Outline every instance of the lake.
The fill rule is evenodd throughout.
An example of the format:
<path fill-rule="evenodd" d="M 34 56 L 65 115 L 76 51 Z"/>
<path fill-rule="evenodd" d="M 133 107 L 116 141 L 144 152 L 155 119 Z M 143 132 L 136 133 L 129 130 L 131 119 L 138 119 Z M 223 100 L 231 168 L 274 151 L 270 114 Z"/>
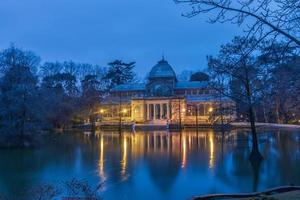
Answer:
<path fill-rule="evenodd" d="M 19 195 L 26 189 L 42 183 L 56 183 L 74 178 L 86 180 L 93 185 L 103 184 L 101 190 L 102 198 L 108 199 L 186 199 L 196 195 L 212 193 L 245 192 L 259 191 L 278 186 L 291 184 L 300 185 L 300 132 L 277 131 L 259 132 L 259 147 L 265 159 L 259 166 L 252 166 L 248 160 L 251 144 L 251 135 L 245 131 L 234 131 L 224 134 L 208 130 L 197 132 L 193 131 L 183 131 L 183 133 L 168 133 L 164 131 L 125 133 L 121 135 L 115 132 L 98 132 L 94 135 L 87 132 L 59 133 L 47 135 L 39 147 L 28 149 L 0 149 L 0 193 L 10 196 Z"/>

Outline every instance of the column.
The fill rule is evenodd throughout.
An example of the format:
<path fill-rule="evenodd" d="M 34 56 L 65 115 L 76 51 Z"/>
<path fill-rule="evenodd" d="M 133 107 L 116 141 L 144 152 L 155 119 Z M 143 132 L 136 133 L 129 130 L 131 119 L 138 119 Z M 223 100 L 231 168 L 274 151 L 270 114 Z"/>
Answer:
<path fill-rule="evenodd" d="M 172 105 L 170 101 L 168 104 L 169 113 L 168 111 L 169 118 L 171 121 L 172 117 Z"/>
<path fill-rule="evenodd" d="M 149 120 L 150 119 L 149 108 L 149 104 L 146 104 L 147 115 L 146 116 L 146 120 Z"/>
<path fill-rule="evenodd" d="M 170 113 L 169 102 L 167 102 L 166 104 L 167 108 L 166 106 L 167 112 L 166 110 L 167 114 L 166 115 L 167 119 L 170 119 Z"/>
<path fill-rule="evenodd" d="M 156 104 L 153 104 L 153 119 L 156 119 Z"/>
<path fill-rule="evenodd" d="M 160 119 L 162 119 L 163 113 L 163 104 L 160 104 Z"/>

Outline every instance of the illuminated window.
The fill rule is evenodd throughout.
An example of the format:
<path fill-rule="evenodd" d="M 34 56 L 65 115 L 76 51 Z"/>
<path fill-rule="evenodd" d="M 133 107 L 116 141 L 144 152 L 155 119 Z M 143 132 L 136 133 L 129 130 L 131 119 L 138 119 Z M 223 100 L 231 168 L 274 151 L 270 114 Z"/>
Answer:
<path fill-rule="evenodd" d="M 187 105 L 187 109 L 186 116 L 196 116 L 196 105 Z"/>
<path fill-rule="evenodd" d="M 205 108 L 204 104 L 199 104 L 198 109 L 198 115 L 201 116 L 205 116 Z"/>

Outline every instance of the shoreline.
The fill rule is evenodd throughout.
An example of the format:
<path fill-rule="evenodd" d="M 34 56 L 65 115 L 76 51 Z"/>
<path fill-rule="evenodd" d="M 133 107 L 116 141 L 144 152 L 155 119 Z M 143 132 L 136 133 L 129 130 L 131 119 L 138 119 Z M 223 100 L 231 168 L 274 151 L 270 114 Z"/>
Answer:
<path fill-rule="evenodd" d="M 46 134 L 51 132 L 51 130 L 47 131 L 37 134 L 26 134 L 22 137 L 19 135 L 9 135 L 5 134 L 0 136 L 0 149 L 11 148 L 23 148 L 32 147 L 38 144 L 38 140 Z M 300 125 L 283 124 L 265 123 L 256 123 L 256 127 L 258 131 L 300 131 Z M 168 131 L 166 125 L 154 124 L 155 125 L 149 124 L 138 124 L 134 127 L 136 131 Z M 244 122 L 235 122 L 225 126 L 226 131 L 237 130 L 250 130 L 250 123 Z M 86 124 L 81 126 L 76 126 L 72 128 L 64 129 L 52 129 L 53 132 L 78 131 L 91 131 L 91 126 Z M 101 125 L 96 126 L 96 130 L 111 131 L 118 131 L 119 126 L 114 124 L 107 124 L 103 126 L 99 126 Z M 198 128 L 199 131 L 204 130 L 211 130 L 220 131 L 222 127 L 205 124 L 199 124 Z M 195 126 L 188 125 L 183 125 L 182 130 L 196 131 L 198 129 Z M 179 132 L 180 130 L 178 124 L 171 124 L 169 131 L 174 132 Z M 132 131 L 132 124 L 123 124 L 122 127 L 122 131 Z"/>
<path fill-rule="evenodd" d="M 300 125 L 287 124 L 265 123 L 256 123 L 256 127 L 259 131 L 266 130 L 296 131 L 300 131 Z M 168 130 L 166 125 L 164 124 L 136 124 L 135 126 L 135 130 L 142 131 L 154 131 L 156 130 L 161 131 Z M 224 127 L 226 131 L 230 130 L 243 129 L 251 129 L 250 123 L 246 122 L 235 122 L 228 124 L 224 125 Z M 117 124 L 97 124 L 96 126 L 96 130 L 115 131 L 119 130 L 119 125 Z M 210 129 L 219 130 L 223 129 L 221 125 L 204 124 L 198 124 L 198 130 L 205 130 Z M 73 129 L 78 130 L 91 130 L 91 126 L 90 124 L 86 124 L 84 125 L 74 126 Z M 197 128 L 195 125 L 191 124 L 182 124 L 182 130 L 196 130 Z M 124 130 L 128 131 L 132 130 L 132 124 L 128 123 L 124 124 L 122 124 L 121 129 Z M 169 130 L 172 131 L 180 131 L 179 125 L 177 124 L 170 124 L 169 126 Z"/>
<path fill-rule="evenodd" d="M 286 200 L 288 199 L 293 200 L 300 199 L 300 186 L 280 186 L 282 187 L 278 187 L 266 190 L 261 192 L 243 193 L 223 194 L 214 194 L 198 196 L 192 197 L 191 200 L 230 200 L 237 199 L 242 200 L 263 199 Z"/>
<path fill-rule="evenodd" d="M 291 131 L 295 130 L 296 131 L 300 131 L 300 125 L 286 124 L 268 123 L 256 123 L 256 128 L 259 130 L 284 130 Z M 235 122 L 231 123 L 231 126 L 236 129 L 249 129 L 251 128 L 250 123 L 246 122 Z"/>

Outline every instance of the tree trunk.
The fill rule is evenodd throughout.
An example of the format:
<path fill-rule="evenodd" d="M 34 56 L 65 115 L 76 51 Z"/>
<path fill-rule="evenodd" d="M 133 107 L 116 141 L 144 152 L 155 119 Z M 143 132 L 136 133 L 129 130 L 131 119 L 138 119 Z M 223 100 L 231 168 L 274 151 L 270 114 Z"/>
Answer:
<path fill-rule="evenodd" d="M 90 115 L 89 119 L 90 117 L 91 131 L 93 133 L 95 133 L 96 129 L 96 120 L 94 119 L 96 119 L 94 115 L 92 114 L 90 114 Z"/>
<path fill-rule="evenodd" d="M 268 121 L 266 113 L 266 104 L 267 103 L 263 102 L 263 112 L 264 122 L 267 123 L 268 123 Z"/>
<path fill-rule="evenodd" d="M 252 150 L 249 158 L 251 162 L 259 161 L 263 159 L 263 158 L 259 151 L 257 135 L 255 123 L 255 117 L 252 100 L 252 95 L 250 87 L 250 82 L 248 78 L 248 74 L 246 70 L 246 82 L 245 86 L 246 90 L 248 107 L 249 117 L 250 122 L 251 126 L 252 138 Z"/>
<path fill-rule="evenodd" d="M 249 105 L 249 118 L 251 126 L 252 138 L 252 150 L 250 156 L 250 161 L 258 160 L 262 160 L 263 158 L 259 151 L 257 135 L 255 124 L 255 118 L 252 105 Z"/>
<path fill-rule="evenodd" d="M 276 97 L 275 103 L 275 107 L 276 121 L 278 123 L 280 123 L 279 109 L 279 105 L 278 100 Z"/>

